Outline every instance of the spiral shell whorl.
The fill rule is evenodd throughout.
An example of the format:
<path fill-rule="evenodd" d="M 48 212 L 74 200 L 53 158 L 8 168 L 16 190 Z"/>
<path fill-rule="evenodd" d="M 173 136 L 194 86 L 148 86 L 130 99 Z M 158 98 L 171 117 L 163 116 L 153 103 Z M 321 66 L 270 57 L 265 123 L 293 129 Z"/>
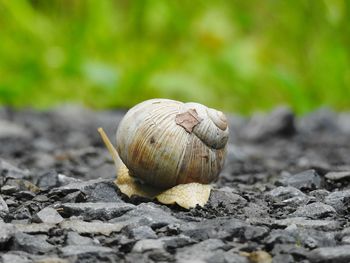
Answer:
<path fill-rule="evenodd" d="M 227 126 L 227 122 L 226 118 L 223 113 L 207 107 L 201 104 L 197 103 L 186 103 L 186 108 L 195 108 L 199 116 L 202 120 L 198 125 L 194 127 L 193 132 L 200 140 L 208 146 L 217 149 L 221 149 L 225 147 L 227 143 L 228 139 L 229 132 Z"/>

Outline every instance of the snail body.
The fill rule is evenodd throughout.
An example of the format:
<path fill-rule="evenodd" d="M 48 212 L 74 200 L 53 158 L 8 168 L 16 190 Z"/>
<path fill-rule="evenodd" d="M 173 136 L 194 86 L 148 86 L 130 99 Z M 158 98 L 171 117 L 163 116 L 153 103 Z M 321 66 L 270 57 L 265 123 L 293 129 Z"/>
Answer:
<path fill-rule="evenodd" d="M 149 185 L 162 189 L 167 189 L 180 184 L 195 183 L 208 184 L 216 180 L 223 166 L 225 157 L 229 131 L 226 118 L 222 113 L 198 103 L 183 103 L 178 101 L 166 99 L 151 99 L 143 102 L 135 106 L 128 111 L 120 123 L 116 135 L 116 148 L 121 160 L 129 170 L 131 176 L 140 180 Z"/>

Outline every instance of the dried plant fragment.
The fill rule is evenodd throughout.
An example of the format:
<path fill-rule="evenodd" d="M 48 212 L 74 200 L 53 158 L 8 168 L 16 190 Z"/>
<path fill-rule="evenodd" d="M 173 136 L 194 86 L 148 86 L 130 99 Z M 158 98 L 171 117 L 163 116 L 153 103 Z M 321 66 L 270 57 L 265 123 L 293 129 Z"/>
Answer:
<path fill-rule="evenodd" d="M 134 195 L 144 197 L 151 199 L 154 199 L 158 194 L 162 192 L 162 190 L 143 184 L 137 181 L 131 176 L 130 177 L 129 171 L 126 166 L 119 168 L 117 178 L 115 181 L 116 184 L 122 193 L 128 196 L 129 198 Z"/>
<path fill-rule="evenodd" d="M 193 183 L 187 184 L 181 184 L 173 187 L 165 191 L 157 196 L 158 201 L 164 204 L 177 204 L 182 207 L 188 209 L 192 208 L 198 205 L 203 207 L 207 202 L 210 196 L 211 186 L 207 184 Z"/>

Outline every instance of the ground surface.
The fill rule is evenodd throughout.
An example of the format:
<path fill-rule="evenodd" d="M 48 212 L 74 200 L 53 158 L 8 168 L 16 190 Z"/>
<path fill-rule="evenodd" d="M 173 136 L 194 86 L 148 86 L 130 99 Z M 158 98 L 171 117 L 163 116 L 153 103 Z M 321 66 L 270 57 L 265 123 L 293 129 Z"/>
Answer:
<path fill-rule="evenodd" d="M 251 118 L 230 116 L 231 137 L 226 165 L 206 206 L 187 211 L 176 206 L 168 206 L 135 198 L 131 200 L 122 195 L 113 183 L 115 173 L 113 164 L 96 131 L 97 127 L 103 126 L 109 135 L 113 134 L 124 112 L 92 112 L 76 107 L 66 106 L 48 112 L 18 111 L 0 108 L 0 262 L 169 262 L 272 262 L 302 262 L 350 262 L 350 227 L 348 214 L 350 206 L 350 114 L 337 114 L 323 109 L 297 120 L 289 110 L 280 107 L 267 115 L 256 115 Z"/>

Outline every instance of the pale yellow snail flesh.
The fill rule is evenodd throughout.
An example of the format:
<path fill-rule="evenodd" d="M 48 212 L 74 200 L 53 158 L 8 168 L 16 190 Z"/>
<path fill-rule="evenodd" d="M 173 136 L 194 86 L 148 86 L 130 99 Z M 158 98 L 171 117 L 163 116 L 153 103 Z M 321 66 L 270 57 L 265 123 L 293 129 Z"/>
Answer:
<path fill-rule="evenodd" d="M 122 192 L 129 196 L 134 194 L 148 197 L 157 198 L 160 202 L 168 204 L 176 203 L 185 208 L 193 207 L 197 204 L 203 206 L 208 200 L 210 193 L 210 183 L 216 180 L 223 166 L 228 138 L 228 127 L 225 115 L 221 112 L 197 103 L 186 103 L 165 99 L 153 99 L 141 103 L 130 109 L 119 124 L 116 136 L 117 140 L 116 150 L 100 128 L 99 131 L 116 164 L 118 176 L 116 182 Z"/>

